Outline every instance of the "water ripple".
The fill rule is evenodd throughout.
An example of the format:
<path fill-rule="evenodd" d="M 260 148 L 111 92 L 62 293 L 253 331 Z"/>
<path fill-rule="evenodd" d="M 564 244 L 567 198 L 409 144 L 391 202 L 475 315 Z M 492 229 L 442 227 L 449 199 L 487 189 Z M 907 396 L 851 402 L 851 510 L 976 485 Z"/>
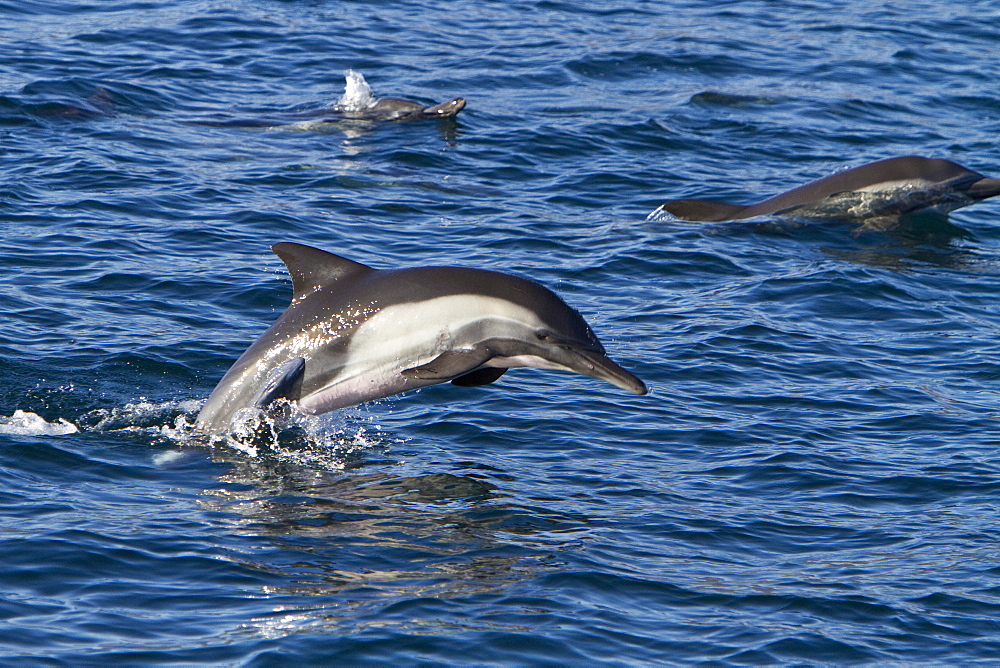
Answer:
<path fill-rule="evenodd" d="M 525 0 L 508 3 L 302 3 L 3 2 L 5 57 L 0 72 L 0 225 L 3 229 L 0 348 L 0 474 L 3 655 L 18 663 L 477 663 L 656 665 L 663 663 L 991 663 L 1000 651 L 995 519 L 998 484 L 997 203 L 989 200 L 944 216 L 915 216 L 893 233 L 851 234 L 849 226 L 700 225 L 649 216 L 664 200 L 688 196 L 752 202 L 865 161 L 906 154 L 948 158 L 996 177 L 998 31 L 991 4 L 728 3 L 619 4 Z M 582 376 L 520 368 L 482 389 L 438 386 L 229 440 L 194 433 L 195 414 L 224 371 L 288 304 L 292 287 L 271 243 L 305 242 L 379 268 L 455 264 L 519 273 L 543 282 L 585 315 L 616 360 L 651 384 L 651 395 L 636 398 Z M 469 107 L 448 123 L 332 124 L 318 132 L 210 123 L 316 111 L 341 97 L 347 68 L 363 72 L 376 94 L 433 102 L 464 96 Z"/>

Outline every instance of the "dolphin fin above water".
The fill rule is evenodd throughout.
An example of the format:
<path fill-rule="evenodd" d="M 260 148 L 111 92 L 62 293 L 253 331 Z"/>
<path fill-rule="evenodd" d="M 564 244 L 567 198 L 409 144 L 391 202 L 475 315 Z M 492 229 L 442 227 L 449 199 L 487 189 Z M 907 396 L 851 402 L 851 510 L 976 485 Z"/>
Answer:
<path fill-rule="evenodd" d="M 446 381 L 465 388 L 486 385 L 499 379 L 509 368 L 528 367 L 568 371 L 597 378 L 639 395 L 647 393 L 645 383 L 612 361 L 584 319 L 553 292 L 531 280 L 492 271 L 454 267 L 423 267 L 382 271 L 317 249 L 294 243 L 278 243 L 272 249 L 285 263 L 292 280 L 293 298 L 284 313 L 232 366 L 210 395 L 196 420 L 200 429 L 222 433 L 233 427 L 243 409 L 265 409 L 281 399 L 303 414 L 318 414 Z"/>
<path fill-rule="evenodd" d="M 650 219 L 661 219 L 665 214 L 681 220 L 705 222 L 719 222 L 741 220 L 763 216 L 810 219 L 846 219 L 859 222 L 872 229 L 887 230 L 904 215 L 928 209 L 946 213 L 981 200 L 1000 195 L 1000 179 L 990 178 L 948 160 L 906 156 L 873 162 L 827 176 L 753 205 L 742 205 L 699 199 L 679 199 L 667 201 L 650 215 Z"/>
<path fill-rule="evenodd" d="M 251 402 L 252 408 L 264 409 L 280 399 L 291 399 L 297 397 L 301 391 L 301 385 L 305 368 L 305 360 L 301 357 L 294 357 L 285 362 L 271 373 L 267 382 L 257 393 Z"/>
<path fill-rule="evenodd" d="M 490 384 L 498 379 L 506 372 L 508 368 L 481 367 L 497 354 L 485 346 L 478 346 L 469 350 L 455 351 L 447 351 L 425 364 L 401 371 L 404 376 L 424 380 L 449 381 L 456 386 L 475 387 Z"/>
<path fill-rule="evenodd" d="M 483 367 L 496 353 L 484 346 L 479 346 L 466 351 L 447 351 L 425 364 L 401 371 L 404 376 L 425 380 L 435 379 L 442 382 L 450 380 L 453 385 L 465 387 L 475 387 L 489 384 L 499 379 L 508 369 L 501 367 Z"/>
<path fill-rule="evenodd" d="M 425 364 L 402 370 L 401 374 L 406 377 L 415 379 L 444 381 L 461 378 L 480 367 L 497 354 L 484 345 L 478 345 L 469 349 L 463 350 L 447 350 Z"/>
<path fill-rule="evenodd" d="M 306 245 L 290 243 L 280 243 L 272 245 L 272 250 L 284 263 L 292 281 L 293 293 L 293 301 L 303 299 L 324 286 L 342 280 L 359 280 L 365 275 L 376 270 L 368 266 Z"/>

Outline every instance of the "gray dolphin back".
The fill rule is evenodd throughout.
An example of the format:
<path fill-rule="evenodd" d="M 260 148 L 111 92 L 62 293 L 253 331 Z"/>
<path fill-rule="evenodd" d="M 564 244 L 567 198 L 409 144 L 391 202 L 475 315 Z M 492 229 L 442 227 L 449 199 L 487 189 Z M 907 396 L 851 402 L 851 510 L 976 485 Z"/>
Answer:
<path fill-rule="evenodd" d="M 830 175 L 752 205 L 742 205 L 698 199 L 684 199 L 670 200 L 662 205 L 661 209 L 682 220 L 713 222 L 744 219 L 781 212 L 816 203 L 838 194 L 876 188 L 883 184 L 888 188 L 893 184 L 917 184 L 951 190 L 957 195 L 976 201 L 1000 194 L 1000 180 L 988 178 L 951 161 L 913 156 L 906 156 L 877 161 Z"/>

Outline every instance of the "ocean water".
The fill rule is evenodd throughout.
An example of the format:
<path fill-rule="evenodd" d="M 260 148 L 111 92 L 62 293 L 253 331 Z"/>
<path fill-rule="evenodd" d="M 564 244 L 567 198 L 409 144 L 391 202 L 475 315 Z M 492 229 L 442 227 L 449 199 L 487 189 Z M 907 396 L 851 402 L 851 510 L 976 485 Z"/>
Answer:
<path fill-rule="evenodd" d="M 707 196 L 749 203 L 847 167 L 908 153 L 950 159 L 988 175 L 1000 175 L 1000 12 L 993 2 L 603 2 L 59 1 L 0 0 L 0 378 L 0 656 L 9 664 L 80 665 L 132 664 L 303 665 L 994 664 L 1000 653 L 1000 307 L 1000 197 L 943 216 L 917 215 L 892 232 L 856 234 L 837 224 L 775 230 L 646 219 L 667 198 Z M 304 242 L 380 268 L 446 263 L 516 272 L 547 284 L 586 317 L 615 359 L 651 385 L 643 398 L 579 375 L 515 369 L 488 388 L 438 386 L 333 413 L 259 442 L 210 443 L 190 428 L 198 409 L 227 368 L 287 305 L 291 284 L 270 244 Z M 340 100 L 347 70 L 362 72 L 375 93 L 433 104 L 462 95 L 469 106 L 453 121 L 336 124 L 311 130 L 245 127 L 220 121 L 309 112 Z"/>

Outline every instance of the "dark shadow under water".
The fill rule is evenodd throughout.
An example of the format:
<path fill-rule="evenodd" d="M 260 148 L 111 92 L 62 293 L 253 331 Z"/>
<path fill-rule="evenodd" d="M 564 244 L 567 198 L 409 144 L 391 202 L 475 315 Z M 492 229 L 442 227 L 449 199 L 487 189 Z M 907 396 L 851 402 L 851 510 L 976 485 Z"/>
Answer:
<path fill-rule="evenodd" d="M 977 239 L 971 232 L 952 223 L 946 214 L 926 211 L 902 216 L 891 229 L 878 230 L 865 227 L 858 219 L 836 218 L 818 220 L 787 218 L 774 218 L 707 224 L 700 230 L 706 235 L 761 235 L 769 237 L 793 239 L 803 243 L 817 246 L 822 252 L 838 259 L 865 265 L 890 269 L 907 269 L 917 265 L 929 265 L 944 268 L 966 268 L 976 262 L 974 247 L 970 246 Z M 687 221 L 670 221 L 688 226 Z"/>
<path fill-rule="evenodd" d="M 432 598 L 441 600 L 495 592 L 558 567 L 545 540 L 532 541 L 532 531 L 549 532 L 555 527 L 579 525 L 580 518 L 559 517 L 510 502 L 497 483 L 505 476 L 499 470 L 484 464 L 465 462 L 453 465 L 453 472 L 422 473 L 378 455 L 377 448 L 345 456 L 343 472 L 292 463 L 265 450 L 251 458 L 222 445 L 213 448 L 213 459 L 228 464 L 230 471 L 218 479 L 218 485 L 203 491 L 203 508 L 232 518 L 233 532 L 245 541 L 268 546 L 249 566 L 277 573 L 289 584 L 268 591 L 275 600 L 275 616 L 255 619 L 261 633 L 271 634 L 271 624 L 287 623 L 281 598 L 308 596 L 316 602 L 299 623 L 312 629 L 325 628 L 331 632 L 397 625 L 387 607 Z"/>

